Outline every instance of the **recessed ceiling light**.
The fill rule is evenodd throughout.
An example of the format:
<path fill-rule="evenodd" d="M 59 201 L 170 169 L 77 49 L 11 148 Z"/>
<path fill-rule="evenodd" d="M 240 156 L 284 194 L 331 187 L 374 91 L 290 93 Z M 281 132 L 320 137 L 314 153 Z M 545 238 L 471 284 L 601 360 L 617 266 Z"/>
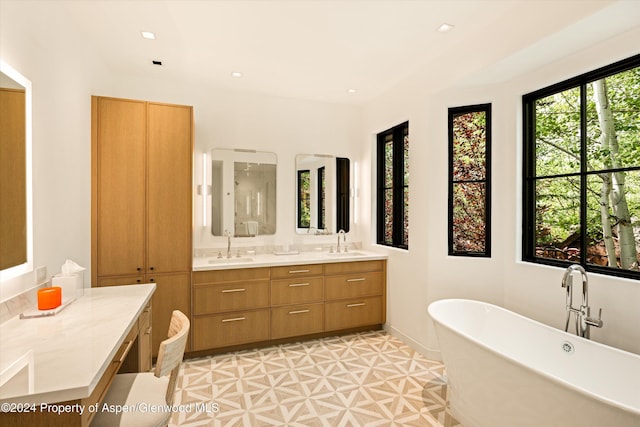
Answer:
<path fill-rule="evenodd" d="M 352 94 L 357 92 L 357 90 L 352 88 L 351 88 L 347 90 L 348 93 L 352 93 Z"/>
<path fill-rule="evenodd" d="M 438 32 L 444 33 L 449 31 L 453 29 L 454 27 L 453 25 L 445 23 L 442 23 L 437 29 Z"/>
<path fill-rule="evenodd" d="M 153 32 L 143 31 L 142 30 L 141 34 L 143 38 L 151 40 L 155 40 L 155 35 Z"/>
<path fill-rule="evenodd" d="M 241 78 L 243 76 L 242 72 L 237 71 L 233 71 L 232 73 L 231 71 L 231 76 L 235 78 Z"/>

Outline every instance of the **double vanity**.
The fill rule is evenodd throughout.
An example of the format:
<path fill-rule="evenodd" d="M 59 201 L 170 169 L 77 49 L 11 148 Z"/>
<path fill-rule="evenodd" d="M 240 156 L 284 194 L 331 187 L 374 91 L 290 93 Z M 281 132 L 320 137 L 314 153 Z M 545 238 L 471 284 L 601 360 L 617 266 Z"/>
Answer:
<path fill-rule="evenodd" d="M 336 333 L 378 328 L 385 323 L 386 301 L 386 257 L 366 252 L 325 253 L 312 252 L 289 255 L 266 254 L 248 257 L 194 258 L 192 286 L 192 351 L 209 353 L 322 336 Z"/>

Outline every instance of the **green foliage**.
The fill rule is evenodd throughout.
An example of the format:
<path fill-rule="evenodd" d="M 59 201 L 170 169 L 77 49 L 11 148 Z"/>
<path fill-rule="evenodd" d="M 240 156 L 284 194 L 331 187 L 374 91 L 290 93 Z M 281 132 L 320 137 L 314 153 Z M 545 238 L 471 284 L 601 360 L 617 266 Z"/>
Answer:
<path fill-rule="evenodd" d="M 536 176 L 551 178 L 538 180 L 536 186 L 536 244 L 539 253 L 549 247 L 564 249 L 580 245 L 580 179 L 581 161 L 585 162 L 588 175 L 586 236 L 588 247 L 599 245 L 603 238 L 603 227 L 601 214 L 603 179 L 613 176 L 608 170 L 615 169 L 619 171 L 617 177 L 626 180 L 625 185 L 619 189 L 627 203 L 633 224 L 640 230 L 640 67 L 605 78 L 609 106 L 612 113 L 614 131 L 612 135 L 603 135 L 595 94 L 594 82 L 586 84 L 586 158 L 582 158 L 580 139 L 581 120 L 580 87 L 567 90 L 536 101 L 535 129 L 536 135 Z M 619 221 L 615 214 L 616 201 L 609 197 L 609 223 L 615 228 Z"/>
<path fill-rule="evenodd" d="M 487 172 L 486 168 L 487 148 L 487 117 L 485 111 L 473 111 L 455 115 L 452 122 L 452 144 L 453 156 L 452 160 L 453 200 L 452 230 L 453 234 L 452 248 L 454 252 L 471 253 L 484 253 L 486 249 L 486 226 L 487 222 L 486 213 L 486 182 Z"/>

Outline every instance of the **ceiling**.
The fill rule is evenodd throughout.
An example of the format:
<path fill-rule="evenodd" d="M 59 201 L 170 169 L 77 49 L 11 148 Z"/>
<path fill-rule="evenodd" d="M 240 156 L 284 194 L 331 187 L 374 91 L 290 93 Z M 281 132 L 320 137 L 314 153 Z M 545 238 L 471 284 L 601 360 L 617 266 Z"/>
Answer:
<path fill-rule="evenodd" d="M 412 75 L 449 64 L 465 66 L 469 74 L 506 59 L 615 2 L 608 0 L 462 0 L 387 1 L 381 0 L 303 1 L 127 0 L 59 0 L 58 4 L 66 9 L 73 22 L 115 75 L 188 80 L 205 86 L 257 92 L 280 96 L 360 105 L 378 96 Z M 454 29 L 444 34 L 435 30 L 443 23 L 454 25 Z M 142 39 L 141 31 L 155 32 L 156 40 Z M 231 77 L 233 71 L 242 72 L 242 78 Z M 162 66 L 152 65 L 152 60 L 162 61 Z"/>

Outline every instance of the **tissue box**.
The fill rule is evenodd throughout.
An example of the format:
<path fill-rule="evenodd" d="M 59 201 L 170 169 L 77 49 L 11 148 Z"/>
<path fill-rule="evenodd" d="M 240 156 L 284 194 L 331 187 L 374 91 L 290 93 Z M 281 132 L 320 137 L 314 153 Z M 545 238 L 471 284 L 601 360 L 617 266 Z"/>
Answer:
<path fill-rule="evenodd" d="M 62 300 L 64 301 L 73 298 L 82 296 L 84 288 L 83 272 L 78 272 L 71 275 L 65 276 L 61 274 L 57 274 L 52 277 L 52 286 L 59 286 L 62 290 Z"/>

